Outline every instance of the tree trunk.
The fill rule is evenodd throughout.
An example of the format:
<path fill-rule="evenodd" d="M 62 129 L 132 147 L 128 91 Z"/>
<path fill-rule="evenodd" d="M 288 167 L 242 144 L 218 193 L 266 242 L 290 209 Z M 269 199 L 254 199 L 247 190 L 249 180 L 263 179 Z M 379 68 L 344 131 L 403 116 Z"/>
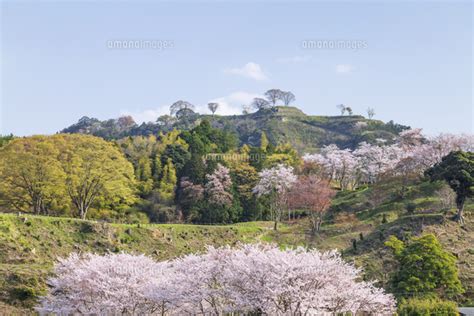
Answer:
<path fill-rule="evenodd" d="M 277 231 L 277 223 L 278 223 L 276 219 L 274 222 L 274 230 Z"/>
<path fill-rule="evenodd" d="M 318 218 L 318 220 L 316 226 L 316 230 L 319 234 L 321 228 L 322 222 L 322 218 Z"/>
<path fill-rule="evenodd" d="M 457 205 L 458 211 L 455 218 L 458 223 L 462 225 L 465 223 L 463 215 L 464 205 L 465 200 L 464 198 L 460 198 L 459 200 L 458 198 Z"/>

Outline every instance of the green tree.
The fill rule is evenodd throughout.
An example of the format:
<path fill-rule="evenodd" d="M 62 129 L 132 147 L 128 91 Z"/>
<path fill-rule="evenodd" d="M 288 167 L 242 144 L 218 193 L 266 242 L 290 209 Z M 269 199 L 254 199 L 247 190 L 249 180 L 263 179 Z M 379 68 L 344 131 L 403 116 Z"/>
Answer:
<path fill-rule="evenodd" d="M 152 173 L 154 181 L 156 184 L 157 187 L 158 183 L 158 182 L 161 177 L 162 171 L 162 165 L 161 158 L 159 154 L 155 154 L 155 156 L 153 160 L 153 164 Z"/>
<path fill-rule="evenodd" d="M 13 134 L 9 134 L 11 135 L 3 135 L 5 136 L 0 135 L 0 148 L 6 145 L 12 140 L 14 139 L 14 138 Z"/>
<path fill-rule="evenodd" d="M 62 163 L 66 176 L 66 188 L 69 196 L 80 217 L 85 220 L 89 208 L 95 203 L 112 206 L 132 204 L 136 200 L 135 193 L 135 180 L 133 166 L 125 158 L 118 148 L 111 143 L 99 138 L 93 136 L 74 134 L 60 134 L 51 137 L 56 138 L 63 138 L 65 147 L 61 148 L 62 156 Z"/>
<path fill-rule="evenodd" d="M 265 133 L 266 132 L 262 132 L 260 140 L 260 147 L 264 153 L 265 152 L 267 151 L 268 144 L 269 146 L 269 141 Z"/>
<path fill-rule="evenodd" d="M 456 203 L 458 210 L 456 217 L 456 220 L 463 225 L 464 221 L 463 212 L 466 199 L 474 196 L 474 152 L 467 152 L 457 151 L 451 153 L 443 158 L 442 161 L 426 171 L 426 174 L 433 180 L 445 180 L 456 194 Z"/>
<path fill-rule="evenodd" d="M 170 158 L 178 174 L 180 174 L 182 169 L 189 159 L 190 159 L 190 155 L 186 148 L 180 144 L 168 144 L 165 149 L 161 156 L 161 165 L 165 165 L 167 162 Z"/>
<path fill-rule="evenodd" d="M 392 279 L 394 292 L 399 298 L 408 298 L 412 297 L 431 298 L 439 297 L 444 298 L 450 298 L 455 295 L 463 293 L 464 290 L 458 277 L 458 271 L 456 265 L 456 258 L 451 254 L 444 250 L 436 237 L 432 234 L 428 234 L 423 236 L 412 239 L 405 243 L 392 235 L 385 244 L 392 249 L 399 263 L 398 271 L 394 274 Z"/>
<path fill-rule="evenodd" d="M 273 153 L 269 154 L 266 158 L 265 164 L 263 165 L 267 168 L 271 168 L 280 164 L 296 167 L 300 165 L 301 161 L 300 157 L 297 151 L 288 143 L 276 146 L 273 151 Z"/>
<path fill-rule="evenodd" d="M 36 213 L 50 214 L 50 210 L 60 211 L 74 208 L 81 218 L 85 218 L 88 210 L 94 204 L 109 206 L 113 208 L 117 206 L 130 204 L 135 201 L 135 180 L 133 168 L 120 151 L 114 144 L 97 137 L 75 134 L 59 134 L 51 136 L 36 136 L 16 139 L 0 150 L 0 191 L 8 205 L 23 210 L 31 210 Z"/>
<path fill-rule="evenodd" d="M 241 204 L 243 208 L 243 220 L 256 220 L 260 219 L 261 215 L 257 213 L 258 209 L 257 205 L 258 201 L 252 191 L 255 186 L 258 182 L 259 178 L 258 174 L 255 168 L 249 165 L 247 162 L 237 161 L 232 167 L 231 172 L 232 178 L 235 185 L 237 195 Z"/>
<path fill-rule="evenodd" d="M 7 145 L 0 149 L 0 188 L 2 204 L 15 209 L 26 212 L 32 211 L 36 214 L 49 214 L 51 206 L 64 206 L 65 186 L 65 174 L 58 159 L 60 152 L 50 137 L 44 136 L 32 136 L 34 137 L 18 138 L 14 139 Z"/>
<path fill-rule="evenodd" d="M 168 159 L 163 169 L 163 175 L 160 181 L 158 190 L 160 198 L 163 202 L 169 203 L 174 200 L 175 194 L 176 184 L 177 182 L 176 171 L 173 164 L 171 159 Z"/>

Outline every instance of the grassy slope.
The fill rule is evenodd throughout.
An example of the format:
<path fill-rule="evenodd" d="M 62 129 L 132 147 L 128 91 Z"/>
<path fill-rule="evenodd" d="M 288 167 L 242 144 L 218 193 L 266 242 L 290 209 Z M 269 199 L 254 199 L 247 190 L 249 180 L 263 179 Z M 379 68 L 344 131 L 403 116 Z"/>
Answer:
<path fill-rule="evenodd" d="M 268 241 L 290 246 L 301 245 L 316 247 L 322 250 L 338 248 L 343 250 L 344 257 L 365 268 L 366 279 L 379 279 L 382 286 L 388 286 L 389 275 L 387 271 L 393 270 L 394 260 L 390 253 L 383 246 L 384 241 L 391 233 L 402 237 L 409 233 L 415 234 L 434 232 L 446 248 L 457 256 L 462 281 L 468 291 L 459 301 L 474 301 L 474 251 L 473 204 L 467 204 L 467 223 L 463 229 L 436 211 L 423 212 L 427 209 L 436 209 L 437 199 L 434 193 L 441 185 L 427 183 L 411 186 L 404 203 L 409 200 L 417 203 L 418 209 L 413 215 L 407 215 L 391 186 L 383 188 L 386 196 L 376 207 L 368 207 L 373 188 L 367 188 L 352 192 L 343 192 L 338 195 L 328 219 L 319 235 L 314 237 L 308 234 L 309 228 L 306 220 L 297 220 L 283 224 L 278 232 L 271 231 L 272 223 L 264 222 L 244 223 L 228 226 L 168 225 L 124 225 L 100 223 L 70 219 L 23 215 L 0 214 L 0 310 L 6 310 L 18 314 L 25 308 L 31 308 L 35 303 L 35 298 L 46 290 L 45 281 L 57 256 L 65 256 L 74 251 L 93 251 L 98 253 L 122 251 L 147 254 L 157 259 L 165 259 L 204 249 L 206 245 L 222 245 L 243 242 Z M 352 239 L 357 239 L 357 250 L 352 249 Z M 389 223 L 381 224 L 383 212 Z M 359 240 L 362 232 L 364 240 Z"/>

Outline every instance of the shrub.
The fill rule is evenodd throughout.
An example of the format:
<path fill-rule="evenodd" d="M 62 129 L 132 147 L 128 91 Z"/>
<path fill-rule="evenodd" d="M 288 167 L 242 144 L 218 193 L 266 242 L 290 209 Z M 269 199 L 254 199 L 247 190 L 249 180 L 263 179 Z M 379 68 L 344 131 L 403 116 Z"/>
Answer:
<path fill-rule="evenodd" d="M 415 212 L 416 208 L 416 204 L 415 204 L 411 202 L 406 204 L 406 209 L 408 214 L 413 214 Z"/>
<path fill-rule="evenodd" d="M 433 315 L 448 316 L 454 316 L 459 315 L 456 303 L 451 301 L 445 301 L 437 299 L 417 299 L 413 298 L 415 299 L 403 300 L 401 301 L 398 308 L 398 314 L 401 316 L 429 316 Z"/>
<path fill-rule="evenodd" d="M 412 238 L 404 242 L 392 235 L 385 244 L 392 249 L 399 264 L 398 271 L 393 275 L 392 280 L 395 293 L 404 298 L 414 297 L 419 297 L 430 298 L 438 296 L 442 298 L 450 298 L 458 294 L 462 294 L 464 290 L 458 276 L 458 270 L 456 264 L 456 257 L 444 250 L 436 237 L 432 234 L 428 234 L 420 237 Z"/>
<path fill-rule="evenodd" d="M 37 294 L 34 288 L 27 286 L 23 286 L 23 285 L 14 288 L 10 290 L 10 299 L 13 300 L 17 300 L 24 301 L 30 299 L 35 298 Z"/>

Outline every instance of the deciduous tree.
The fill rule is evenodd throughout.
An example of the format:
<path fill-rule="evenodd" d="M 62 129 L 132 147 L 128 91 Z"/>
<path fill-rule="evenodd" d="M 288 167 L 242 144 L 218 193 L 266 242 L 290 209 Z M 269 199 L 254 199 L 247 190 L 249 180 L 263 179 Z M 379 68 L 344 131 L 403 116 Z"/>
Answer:
<path fill-rule="evenodd" d="M 135 179 L 132 165 L 128 162 L 118 148 L 111 143 L 96 137 L 84 135 L 60 135 L 56 137 L 64 137 L 65 141 L 65 146 L 62 150 L 62 163 L 66 176 L 66 186 L 68 194 L 77 211 L 80 218 L 85 219 L 89 209 L 95 202 L 99 202 L 110 205 L 120 204 L 125 205 L 135 202 Z"/>
<path fill-rule="evenodd" d="M 179 100 L 175 102 L 170 106 L 170 111 L 171 115 L 177 115 L 180 111 L 182 112 L 188 110 L 189 110 L 193 111 L 195 107 L 194 106 L 194 105 L 187 101 Z"/>
<path fill-rule="evenodd" d="M 321 253 L 314 249 L 308 250 L 301 248 L 283 250 L 275 245 L 240 245 L 234 249 L 228 247 L 216 248 L 209 247 L 205 253 L 200 255 L 188 255 L 168 262 L 156 263 L 144 256 L 134 256 L 125 254 L 93 255 L 79 256 L 75 254 L 66 259 L 62 259 L 55 267 L 55 276 L 49 280 L 51 288 L 47 296 L 42 298 L 37 310 L 42 313 L 65 314 L 101 314 L 194 315 L 254 314 L 276 315 L 365 314 L 394 314 L 395 302 L 393 296 L 367 282 L 361 281 L 360 270 L 342 260 L 337 251 Z"/>
<path fill-rule="evenodd" d="M 253 190 L 254 193 L 258 196 L 268 196 L 270 200 L 270 210 L 272 218 L 274 222 L 274 229 L 277 230 L 277 225 L 281 218 L 283 207 L 287 206 L 288 201 L 287 196 L 289 190 L 297 180 L 296 176 L 293 172 L 293 167 L 288 167 L 281 164 L 270 169 L 264 169 L 259 174 L 260 180 Z"/>
<path fill-rule="evenodd" d="M 210 203 L 211 204 L 220 206 L 229 207 L 232 205 L 233 197 L 231 191 L 232 185 L 232 181 L 229 173 L 229 169 L 225 167 L 218 163 L 216 170 L 211 174 L 206 175 L 207 182 L 205 186 L 205 192 Z"/>
<path fill-rule="evenodd" d="M 9 144 L 0 149 L 0 188 L 2 203 L 21 211 L 26 212 L 32 211 L 36 214 L 48 214 L 51 204 L 63 204 L 58 202 L 64 200 L 63 196 L 66 195 L 65 178 L 66 177 L 59 160 L 60 152 L 50 137 L 44 136 L 33 136 L 33 137 L 13 139 Z"/>
<path fill-rule="evenodd" d="M 280 97 L 283 102 L 285 106 L 287 106 L 291 103 L 295 101 L 295 96 L 292 92 L 288 91 L 286 92 L 282 92 L 281 96 Z"/>
<path fill-rule="evenodd" d="M 274 108 L 275 104 L 276 106 L 277 101 L 281 99 L 282 97 L 283 91 L 282 91 L 279 89 L 271 89 L 267 91 L 266 91 L 264 95 Z"/>
<path fill-rule="evenodd" d="M 300 176 L 295 184 L 290 191 L 289 196 L 289 203 L 291 208 L 304 210 L 308 211 L 311 225 L 311 231 L 313 234 L 320 231 L 320 229 L 325 213 L 329 207 L 332 199 L 336 193 L 330 186 L 329 182 L 327 180 L 323 180 L 314 175 L 310 175 L 308 176 Z"/>
<path fill-rule="evenodd" d="M 208 103 L 208 108 L 211 112 L 214 115 L 217 110 L 219 107 L 219 103 Z"/>
<path fill-rule="evenodd" d="M 252 102 L 252 105 L 255 109 L 260 110 L 270 108 L 270 104 L 267 100 L 260 98 L 254 98 Z"/>

